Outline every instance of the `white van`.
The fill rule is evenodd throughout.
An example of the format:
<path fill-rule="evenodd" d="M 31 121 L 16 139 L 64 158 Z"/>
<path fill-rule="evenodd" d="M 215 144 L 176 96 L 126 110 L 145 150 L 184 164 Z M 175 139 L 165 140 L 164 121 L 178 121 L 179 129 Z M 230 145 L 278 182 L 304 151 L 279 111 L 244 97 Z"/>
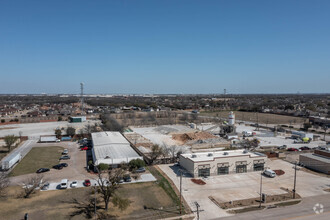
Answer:
<path fill-rule="evenodd" d="M 67 189 L 68 185 L 68 179 L 62 179 L 61 181 L 60 188 L 63 189 Z"/>
<path fill-rule="evenodd" d="M 265 175 L 272 178 L 276 177 L 276 173 L 272 170 L 271 169 L 267 169 L 264 171 L 264 175 Z"/>

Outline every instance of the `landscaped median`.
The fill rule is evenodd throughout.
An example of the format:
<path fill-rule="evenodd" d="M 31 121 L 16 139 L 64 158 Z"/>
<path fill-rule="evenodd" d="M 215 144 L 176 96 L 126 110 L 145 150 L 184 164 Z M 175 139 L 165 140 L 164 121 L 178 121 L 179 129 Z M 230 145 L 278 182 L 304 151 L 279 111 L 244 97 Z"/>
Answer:
<path fill-rule="evenodd" d="M 219 207 L 223 209 L 227 210 L 228 213 L 234 214 L 252 211 L 259 210 L 267 208 L 273 208 L 298 204 L 301 200 L 301 198 L 296 192 L 295 198 L 297 199 L 292 199 L 294 194 L 290 191 L 286 192 L 288 193 L 277 195 L 271 195 L 267 196 L 266 201 L 267 202 L 264 202 L 260 203 L 260 198 L 255 198 L 239 200 L 232 201 L 226 202 L 220 202 L 211 196 L 208 198 Z"/>

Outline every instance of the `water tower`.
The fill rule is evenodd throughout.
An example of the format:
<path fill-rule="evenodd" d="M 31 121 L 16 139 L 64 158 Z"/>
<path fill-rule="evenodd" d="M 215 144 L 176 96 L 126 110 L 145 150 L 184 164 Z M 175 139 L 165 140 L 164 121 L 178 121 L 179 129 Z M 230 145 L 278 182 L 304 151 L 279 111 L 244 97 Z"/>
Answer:
<path fill-rule="evenodd" d="M 235 124 L 235 114 L 231 111 L 229 114 L 229 119 L 228 124 L 232 126 L 236 125 Z"/>

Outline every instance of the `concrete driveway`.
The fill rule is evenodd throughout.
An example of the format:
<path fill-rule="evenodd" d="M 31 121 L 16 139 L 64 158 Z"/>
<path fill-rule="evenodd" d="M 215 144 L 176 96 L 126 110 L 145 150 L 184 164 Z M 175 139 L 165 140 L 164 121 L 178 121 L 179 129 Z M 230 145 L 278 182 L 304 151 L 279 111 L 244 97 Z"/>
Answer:
<path fill-rule="evenodd" d="M 201 219 L 210 219 L 228 216 L 230 215 L 224 210 L 215 205 L 209 198 L 210 195 L 219 201 L 227 201 L 254 198 L 259 196 L 260 178 L 260 172 L 248 172 L 250 173 L 237 174 L 233 174 L 222 176 L 216 176 L 203 179 L 206 183 L 206 185 L 198 185 L 192 182 L 190 176 L 183 176 L 182 181 L 183 196 L 190 206 L 192 210 L 196 209 L 194 202 L 196 201 L 200 204 L 202 212 L 200 213 Z M 282 169 L 286 174 L 272 178 L 263 177 L 263 193 L 270 195 L 287 193 L 280 187 L 291 189 L 293 188 L 294 172 L 293 165 L 287 162 L 280 160 L 268 160 L 266 165 L 272 169 Z M 297 193 L 303 197 L 330 194 L 324 191 L 325 188 L 330 188 L 330 179 L 325 177 L 315 175 L 301 171 L 297 171 L 297 185 L 296 187 Z M 159 166 L 168 176 L 174 183 L 179 190 L 180 179 L 178 171 L 179 167 L 173 165 L 161 165 Z"/>

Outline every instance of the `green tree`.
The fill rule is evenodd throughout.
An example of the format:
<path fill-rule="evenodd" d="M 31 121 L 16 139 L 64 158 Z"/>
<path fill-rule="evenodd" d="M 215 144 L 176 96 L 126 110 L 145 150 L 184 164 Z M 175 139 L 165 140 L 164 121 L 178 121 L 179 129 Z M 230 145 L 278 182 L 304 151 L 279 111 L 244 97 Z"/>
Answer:
<path fill-rule="evenodd" d="M 11 146 L 12 148 L 13 144 L 15 144 L 18 139 L 19 138 L 13 135 L 8 135 L 4 137 L 4 140 L 6 144 L 7 149 L 8 147 L 8 152 L 12 151 L 11 150 Z"/>
<path fill-rule="evenodd" d="M 58 121 L 62 121 L 63 120 L 62 116 L 58 116 Z"/>
<path fill-rule="evenodd" d="M 72 137 L 75 135 L 76 129 L 73 127 L 69 126 L 68 128 L 67 126 L 66 133 L 66 134 Z"/>
<path fill-rule="evenodd" d="M 62 133 L 61 129 L 56 129 L 55 132 L 56 137 L 59 138 L 60 138 L 60 137 Z"/>
<path fill-rule="evenodd" d="M 5 119 L 1 119 L 1 123 L 5 123 Z"/>
<path fill-rule="evenodd" d="M 134 159 L 130 161 L 129 164 L 130 170 L 139 169 L 137 168 L 143 167 L 145 166 L 145 162 L 143 160 L 139 159 Z"/>
<path fill-rule="evenodd" d="M 109 165 L 107 164 L 101 163 L 98 165 L 98 169 L 101 171 L 108 170 L 109 169 Z"/>

